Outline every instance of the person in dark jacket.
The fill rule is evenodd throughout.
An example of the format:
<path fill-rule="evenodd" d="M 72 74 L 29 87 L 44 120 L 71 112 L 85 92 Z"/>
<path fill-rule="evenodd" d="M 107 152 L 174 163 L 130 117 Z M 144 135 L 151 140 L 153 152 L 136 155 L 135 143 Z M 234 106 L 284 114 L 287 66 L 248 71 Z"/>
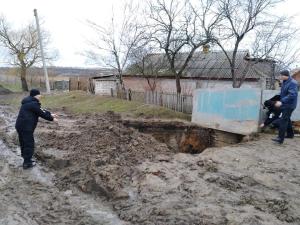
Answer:
<path fill-rule="evenodd" d="M 22 104 L 16 121 L 15 127 L 18 134 L 21 151 L 21 155 L 24 160 L 23 165 L 23 169 L 27 169 L 35 166 L 35 162 L 31 159 L 34 153 L 34 136 L 33 134 L 38 122 L 39 116 L 46 120 L 51 121 L 56 121 L 57 114 L 52 114 L 48 111 L 41 108 L 40 100 L 41 96 L 40 91 L 36 89 L 32 89 L 29 96 L 24 98 L 21 103 Z"/>
<path fill-rule="evenodd" d="M 276 107 L 275 106 L 276 102 L 279 101 L 280 101 L 280 95 L 276 95 L 271 98 L 265 101 L 264 104 L 264 109 L 267 109 L 266 118 L 264 122 L 259 126 L 262 128 L 269 126 L 273 128 L 278 128 L 279 125 L 278 124 L 281 113 L 280 108 Z"/>
<path fill-rule="evenodd" d="M 284 141 L 285 137 L 288 138 L 293 138 L 294 136 L 294 132 L 292 126 L 291 119 L 292 112 L 296 109 L 297 105 L 298 91 L 298 82 L 295 80 L 290 76 L 290 72 L 288 70 L 284 70 L 280 72 L 280 78 L 283 82 L 282 83 L 280 97 L 280 101 L 275 102 L 275 107 L 279 108 L 282 113 L 282 115 L 279 121 L 279 130 L 278 137 L 272 140 L 276 142 L 277 143 L 282 144 Z"/>

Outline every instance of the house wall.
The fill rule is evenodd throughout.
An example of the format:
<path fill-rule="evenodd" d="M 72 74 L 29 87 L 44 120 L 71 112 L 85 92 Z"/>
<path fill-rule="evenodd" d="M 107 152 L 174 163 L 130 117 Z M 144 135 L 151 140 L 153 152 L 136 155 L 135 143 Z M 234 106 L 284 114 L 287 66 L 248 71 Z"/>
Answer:
<path fill-rule="evenodd" d="M 181 86 L 183 94 L 188 94 L 192 95 L 194 90 L 197 88 L 232 88 L 232 81 L 216 80 L 211 80 L 185 79 L 181 79 Z M 130 89 L 134 91 L 140 91 L 142 92 L 146 90 L 150 90 L 149 86 L 145 78 L 133 77 L 123 77 L 124 84 L 126 89 Z M 156 91 L 160 92 L 171 93 L 176 93 L 176 84 L 175 79 L 163 78 L 157 78 L 156 81 Z M 260 82 L 250 81 L 245 81 L 242 87 L 245 88 L 260 88 L 261 86 Z"/>
<path fill-rule="evenodd" d="M 111 89 L 115 90 L 116 88 L 116 82 L 111 80 L 95 80 L 95 94 L 104 95 L 111 95 Z"/>

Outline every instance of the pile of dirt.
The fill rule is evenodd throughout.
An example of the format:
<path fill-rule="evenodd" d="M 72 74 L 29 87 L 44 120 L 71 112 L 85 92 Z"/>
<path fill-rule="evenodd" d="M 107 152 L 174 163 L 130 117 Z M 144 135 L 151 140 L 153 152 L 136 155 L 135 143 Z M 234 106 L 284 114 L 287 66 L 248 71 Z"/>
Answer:
<path fill-rule="evenodd" d="M 9 94 L 13 93 L 8 89 L 4 88 L 0 83 L 0 95 Z"/>
<path fill-rule="evenodd" d="M 153 161 L 157 155 L 162 154 L 166 156 L 173 154 L 171 150 L 165 145 L 155 140 L 152 136 L 140 133 L 134 129 L 130 129 L 122 125 L 120 121 L 120 116 L 111 112 L 101 115 L 87 115 L 83 117 L 77 117 L 69 115 L 60 117 L 60 124 L 46 123 L 40 126 L 38 137 L 38 141 L 39 147 L 36 155 L 58 171 L 57 178 L 57 184 L 66 189 L 69 184 L 77 184 L 84 192 L 95 192 L 106 197 L 111 198 L 126 197 L 121 190 L 131 182 L 133 176 L 136 172 L 135 167 L 143 162 L 148 160 Z"/>
<path fill-rule="evenodd" d="M 300 192 L 299 179 L 300 168 L 298 163 L 300 156 L 299 147 L 300 139 L 287 140 L 284 146 L 274 145 L 271 140 L 271 136 L 265 135 L 255 141 L 221 148 L 209 148 L 199 155 L 176 153 L 165 145 L 155 140 L 152 136 L 139 133 L 136 130 L 124 127 L 119 116 L 113 113 L 108 113 L 103 115 L 73 116 L 68 114 L 61 116 L 59 124 L 49 123 L 40 124 L 38 139 L 38 157 L 55 170 L 57 185 L 64 189 L 73 184 L 78 185 L 84 192 L 93 192 L 102 196 L 106 196 L 122 220 L 128 221 L 132 224 L 147 224 L 166 225 L 183 224 L 226 225 L 230 224 L 243 225 L 295 225 L 300 223 L 300 202 L 298 197 Z"/>
<path fill-rule="evenodd" d="M 27 225 L 37 225 L 41 224 L 46 225 L 54 224 L 75 225 L 125 225 L 111 209 L 110 207 L 102 203 L 101 199 L 85 194 L 75 188 L 65 191 L 60 190 L 52 183 L 53 173 L 47 168 L 41 167 L 39 162 L 33 169 L 27 170 L 23 170 L 21 166 L 23 161 L 20 155 L 20 151 L 17 147 L 15 140 L 15 131 L 14 124 L 16 117 L 16 112 L 10 107 L 0 105 L 0 198 L 0 225 L 18 224 Z"/>

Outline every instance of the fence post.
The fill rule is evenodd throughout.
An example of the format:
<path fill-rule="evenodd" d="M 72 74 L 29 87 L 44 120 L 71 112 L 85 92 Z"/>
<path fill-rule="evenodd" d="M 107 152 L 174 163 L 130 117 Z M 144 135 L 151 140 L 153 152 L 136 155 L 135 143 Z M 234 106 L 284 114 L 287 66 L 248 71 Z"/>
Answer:
<path fill-rule="evenodd" d="M 79 89 L 80 87 L 79 75 L 77 78 L 77 90 L 81 90 Z"/>
<path fill-rule="evenodd" d="M 114 97 L 113 88 L 111 88 L 111 97 Z"/>
<path fill-rule="evenodd" d="M 132 96 L 132 92 L 130 88 L 128 90 L 128 100 L 131 101 Z"/>

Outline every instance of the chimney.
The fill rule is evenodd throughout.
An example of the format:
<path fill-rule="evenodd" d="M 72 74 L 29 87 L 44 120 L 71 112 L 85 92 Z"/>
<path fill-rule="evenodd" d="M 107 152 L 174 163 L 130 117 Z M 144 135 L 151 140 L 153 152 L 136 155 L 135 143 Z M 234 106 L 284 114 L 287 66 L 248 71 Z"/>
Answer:
<path fill-rule="evenodd" d="M 205 44 L 204 46 L 203 44 L 203 53 L 207 54 L 209 51 L 210 45 L 209 44 Z"/>

